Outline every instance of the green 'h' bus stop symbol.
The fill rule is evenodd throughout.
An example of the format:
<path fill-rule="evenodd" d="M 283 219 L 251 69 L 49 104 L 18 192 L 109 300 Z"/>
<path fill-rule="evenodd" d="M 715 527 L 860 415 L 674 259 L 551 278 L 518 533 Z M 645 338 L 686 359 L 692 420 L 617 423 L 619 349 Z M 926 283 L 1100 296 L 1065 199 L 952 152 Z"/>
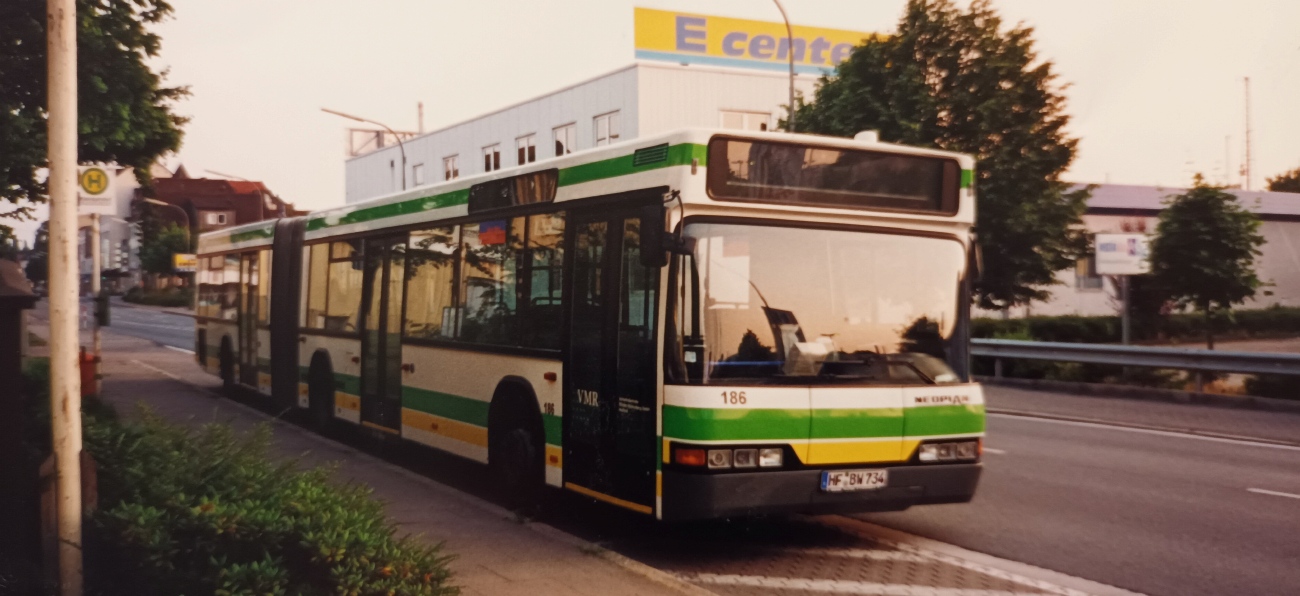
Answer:
<path fill-rule="evenodd" d="M 96 195 L 103 193 L 107 189 L 108 183 L 108 177 L 105 171 L 99 168 L 88 168 L 81 174 L 79 183 L 81 187 L 87 194 Z"/>

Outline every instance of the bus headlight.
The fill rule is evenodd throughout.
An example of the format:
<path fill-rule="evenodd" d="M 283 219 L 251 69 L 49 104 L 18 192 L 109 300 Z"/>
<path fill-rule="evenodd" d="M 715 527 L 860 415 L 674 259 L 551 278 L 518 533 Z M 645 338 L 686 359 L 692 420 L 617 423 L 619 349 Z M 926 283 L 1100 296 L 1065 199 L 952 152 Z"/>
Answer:
<path fill-rule="evenodd" d="M 732 450 L 728 449 L 716 449 L 708 451 L 708 468 L 713 469 L 723 469 L 732 467 Z"/>
<path fill-rule="evenodd" d="M 757 467 L 758 463 L 757 459 L 758 457 L 756 449 L 736 449 L 733 453 L 733 464 L 735 468 L 752 468 Z"/>
<path fill-rule="evenodd" d="M 918 461 L 925 463 L 963 461 L 973 461 L 979 459 L 980 449 L 980 440 L 970 440 L 966 441 L 952 441 L 923 444 L 919 446 L 917 456 Z"/>
<path fill-rule="evenodd" d="M 762 467 L 781 467 L 783 464 L 783 449 L 779 448 L 764 448 L 759 451 L 759 465 Z"/>

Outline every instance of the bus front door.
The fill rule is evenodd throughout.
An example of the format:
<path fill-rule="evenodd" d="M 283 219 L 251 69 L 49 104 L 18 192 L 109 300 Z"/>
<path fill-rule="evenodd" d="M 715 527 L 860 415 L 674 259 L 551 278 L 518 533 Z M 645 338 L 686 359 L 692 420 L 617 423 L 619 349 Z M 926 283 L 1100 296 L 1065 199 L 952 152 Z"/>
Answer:
<path fill-rule="evenodd" d="M 641 235 L 635 213 L 608 213 L 575 215 L 570 224 L 573 271 L 570 290 L 570 327 L 563 410 L 564 481 L 566 489 L 644 513 L 653 513 L 656 493 L 656 402 L 657 364 L 656 314 L 659 269 L 642 266 L 640 258 Z"/>
<path fill-rule="evenodd" d="M 405 237 L 366 239 L 363 249 L 363 280 L 364 286 L 361 308 L 361 346 L 360 415 L 363 426 L 393 434 L 399 433 L 401 424 L 402 354 L 401 338 L 403 289 L 405 265 Z"/>

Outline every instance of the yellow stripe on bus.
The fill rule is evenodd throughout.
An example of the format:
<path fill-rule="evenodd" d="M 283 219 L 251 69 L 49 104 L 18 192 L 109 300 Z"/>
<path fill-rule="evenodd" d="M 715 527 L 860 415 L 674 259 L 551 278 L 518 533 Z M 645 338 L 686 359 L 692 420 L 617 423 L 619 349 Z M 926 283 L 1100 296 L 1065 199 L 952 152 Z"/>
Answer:
<path fill-rule="evenodd" d="M 562 447 L 547 444 L 545 448 L 546 456 L 546 465 L 551 467 L 562 468 Z"/>
<path fill-rule="evenodd" d="M 487 447 L 488 441 L 486 428 L 410 409 L 403 408 L 402 413 L 402 421 L 403 425 L 426 431 L 480 447 Z"/>
<path fill-rule="evenodd" d="M 565 488 L 586 496 L 612 504 L 645 514 L 649 514 L 653 513 L 653 509 L 649 506 L 643 505 L 615 497 L 589 489 L 573 483 L 565 483 Z"/>
<path fill-rule="evenodd" d="M 335 403 L 336 407 L 347 410 L 360 411 L 359 396 L 337 391 L 335 393 Z"/>
<path fill-rule="evenodd" d="M 870 463 L 902 461 L 919 444 L 921 440 L 905 439 L 893 439 L 868 441 L 816 442 L 811 444 L 806 457 L 801 456 L 802 462 L 813 465 Z"/>

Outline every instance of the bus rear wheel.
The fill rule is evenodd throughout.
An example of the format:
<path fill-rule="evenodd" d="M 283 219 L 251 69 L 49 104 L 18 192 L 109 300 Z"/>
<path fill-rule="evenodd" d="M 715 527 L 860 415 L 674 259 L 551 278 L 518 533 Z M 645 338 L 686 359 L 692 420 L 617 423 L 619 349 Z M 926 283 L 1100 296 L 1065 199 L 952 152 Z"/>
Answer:
<path fill-rule="evenodd" d="M 523 421 L 516 418 L 489 430 L 489 461 L 498 494 L 506 505 L 514 509 L 524 511 L 534 511 L 540 507 L 544 484 L 544 465 L 539 436 Z"/>
<path fill-rule="evenodd" d="M 311 425 L 319 432 L 323 433 L 331 429 L 334 418 L 334 389 L 332 379 L 332 374 L 324 364 L 316 363 L 310 371 L 308 391 L 309 395 L 309 413 Z"/>

